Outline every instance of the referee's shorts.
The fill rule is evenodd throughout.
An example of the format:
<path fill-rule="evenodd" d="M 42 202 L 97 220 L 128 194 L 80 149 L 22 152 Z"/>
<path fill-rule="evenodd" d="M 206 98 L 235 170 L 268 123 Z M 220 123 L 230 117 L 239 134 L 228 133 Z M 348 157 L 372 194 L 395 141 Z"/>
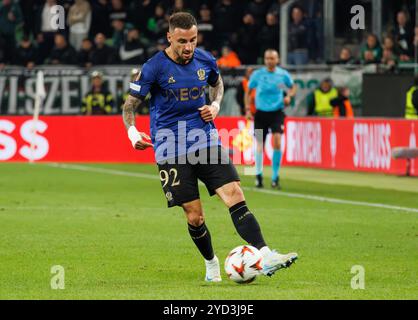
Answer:
<path fill-rule="evenodd" d="M 277 111 L 268 112 L 257 110 L 254 117 L 254 127 L 256 135 L 257 142 L 260 143 L 262 142 L 264 144 L 270 129 L 272 133 L 278 133 L 282 134 L 284 131 L 284 121 L 286 116 L 283 110 L 281 109 Z M 262 135 L 261 131 L 262 129 Z"/>

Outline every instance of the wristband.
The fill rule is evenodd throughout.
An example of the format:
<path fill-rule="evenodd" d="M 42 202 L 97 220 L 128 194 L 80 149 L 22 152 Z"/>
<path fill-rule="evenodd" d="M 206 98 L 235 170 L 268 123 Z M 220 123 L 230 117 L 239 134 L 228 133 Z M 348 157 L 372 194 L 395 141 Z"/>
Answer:
<path fill-rule="evenodd" d="M 218 102 L 214 101 L 211 103 L 211 106 L 215 107 L 217 110 L 218 113 L 220 109 L 220 106 Z"/>
<path fill-rule="evenodd" d="M 135 126 L 130 126 L 128 130 L 128 136 L 134 148 L 137 142 L 142 140 L 142 138 L 140 134 L 136 128 Z"/>

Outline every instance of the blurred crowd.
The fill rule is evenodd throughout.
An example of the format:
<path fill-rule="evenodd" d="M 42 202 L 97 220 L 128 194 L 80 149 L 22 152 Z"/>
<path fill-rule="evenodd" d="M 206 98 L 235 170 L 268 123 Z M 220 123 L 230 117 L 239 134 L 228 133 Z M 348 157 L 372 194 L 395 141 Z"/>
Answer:
<path fill-rule="evenodd" d="M 280 37 L 279 17 L 280 7 L 286 0 L 142 0 L 0 0 L 0 64 L 14 64 L 31 68 L 38 64 L 67 64 L 87 67 L 106 64 L 141 64 L 156 52 L 166 47 L 166 33 L 168 25 L 168 18 L 173 12 L 188 11 L 197 17 L 199 31 L 198 46 L 212 52 L 220 60 L 220 64 L 233 67 L 242 64 L 254 64 L 259 63 L 265 49 L 270 48 L 279 49 Z M 292 23 L 289 30 L 290 55 L 295 63 L 306 63 L 308 48 L 314 53 L 321 44 L 316 27 L 319 17 L 314 13 L 322 10 L 319 6 L 306 5 L 310 10 L 303 9 L 304 2 L 315 3 L 310 0 L 301 0 L 299 5 L 292 13 Z M 56 30 L 50 25 L 54 18 L 50 10 L 54 5 L 60 5 L 65 8 L 65 22 L 64 29 Z M 311 56 L 307 58 L 318 58 Z"/>
<path fill-rule="evenodd" d="M 263 52 L 268 48 L 280 49 L 280 8 L 288 0 L 108 0 L 0 0 L 0 65 L 11 64 L 32 68 L 40 64 L 59 64 L 76 65 L 88 68 L 95 65 L 118 64 L 142 64 L 156 52 L 166 48 L 166 33 L 168 25 L 168 18 L 173 12 L 188 11 L 196 16 L 199 30 L 198 47 L 211 51 L 218 59 L 219 66 L 232 68 L 242 64 L 247 65 L 262 63 Z M 384 35 L 369 34 L 363 46 L 343 45 L 337 60 L 326 62 L 342 64 L 363 64 L 376 63 L 384 65 L 390 71 L 395 70 L 400 63 L 414 62 L 415 47 L 418 43 L 418 30 L 411 21 L 410 12 L 406 10 L 398 12 L 394 18 L 391 30 L 387 30 Z M 288 63 L 295 65 L 324 62 L 323 15 L 323 0 L 299 0 L 290 10 L 287 38 L 288 44 Z M 55 30 L 50 22 L 56 20 L 50 9 L 56 5 L 61 5 L 65 10 L 65 21 L 62 25 L 63 29 Z"/>
<path fill-rule="evenodd" d="M 400 64 L 411 63 L 415 62 L 416 49 L 418 46 L 418 28 L 412 22 L 408 11 L 401 10 L 396 15 L 396 21 L 393 28 L 387 31 L 380 37 L 375 34 L 368 34 L 363 45 L 357 50 L 357 54 L 353 54 L 353 50 L 349 47 L 345 46 L 341 49 L 338 60 L 332 62 L 339 64 L 378 64 L 383 67 L 383 71 L 395 72 Z"/>

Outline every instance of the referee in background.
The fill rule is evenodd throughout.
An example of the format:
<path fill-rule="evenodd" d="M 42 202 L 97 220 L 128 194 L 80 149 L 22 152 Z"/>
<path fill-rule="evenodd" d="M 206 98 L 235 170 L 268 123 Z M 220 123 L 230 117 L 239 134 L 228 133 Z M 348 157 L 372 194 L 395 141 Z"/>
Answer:
<path fill-rule="evenodd" d="M 281 150 L 281 135 L 283 132 L 285 114 L 283 110 L 285 106 L 290 105 L 292 99 L 296 93 L 296 87 L 289 72 L 278 66 L 280 60 L 278 52 L 273 49 L 267 49 L 264 55 L 264 67 L 254 72 L 251 76 L 248 85 L 249 89 L 246 93 L 245 97 L 246 113 L 247 119 L 253 119 L 250 109 L 250 96 L 252 88 L 256 90 L 256 96 L 255 100 L 256 112 L 254 118 L 254 128 L 256 133 L 257 147 L 255 156 L 256 172 L 256 187 L 263 188 L 263 164 L 264 144 L 270 128 L 273 135 L 272 183 L 271 184 L 272 188 L 280 189 L 279 172 L 282 155 Z"/>

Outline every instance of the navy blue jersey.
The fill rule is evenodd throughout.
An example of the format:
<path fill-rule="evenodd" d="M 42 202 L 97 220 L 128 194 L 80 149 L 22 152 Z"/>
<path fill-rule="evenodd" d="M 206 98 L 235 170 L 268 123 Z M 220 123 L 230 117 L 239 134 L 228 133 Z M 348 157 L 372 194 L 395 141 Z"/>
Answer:
<path fill-rule="evenodd" d="M 163 51 L 156 54 L 143 65 L 139 80 L 130 84 L 130 94 L 143 100 L 149 92 L 151 96 L 150 106 L 151 138 L 154 145 L 156 160 L 160 161 L 185 154 L 212 145 L 219 144 L 219 138 L 214 124 L 205 122 L 201 117 L 198 109 L 206 104 L 206 97 L 205 90 L 208 85 L 215 85 L 219 76 L 219 71 L 214 56 L 200 49 L 196 49 L 192 60 L 185 65 L 176 63 Z"/>

